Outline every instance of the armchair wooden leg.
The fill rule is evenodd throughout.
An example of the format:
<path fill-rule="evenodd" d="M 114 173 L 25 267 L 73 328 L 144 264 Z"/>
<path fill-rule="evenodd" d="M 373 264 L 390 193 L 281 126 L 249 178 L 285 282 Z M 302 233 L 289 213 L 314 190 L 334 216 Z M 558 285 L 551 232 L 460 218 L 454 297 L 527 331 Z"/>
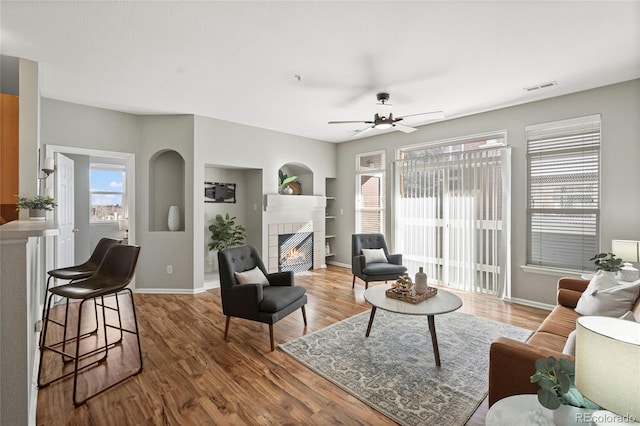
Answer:
<path fill-rule="evenodd" d="M 365 281 L 365 290 L 369 289 L 368 288 L 368 281 Z"/>
<path fill-rule="evenodd" d="M 307 320 L 305 307 L 304 304 L 301 308 L 303 317 L 303 319 L 305 327 L 307 327 Z"/>
<path fill-rule="evenodd" d="M 224 338 L 225 342 L 227 339 L 228 332 L 230 321 L 230 316 L 227 316 L 226 319 L 225 327 Z"/>
<path fill-rule="evenodd" d="M 270 339 L 271 351 L 274 351 L 275 347 L 274 343 L 274 339 L 273 324 L 269 324 Z"/>
<path fill-rule="evenodd" d="M 356 277 L 355 275 L 353 276 L 352 289 L 356 288 L 355 287 L 355 283 Z"/>

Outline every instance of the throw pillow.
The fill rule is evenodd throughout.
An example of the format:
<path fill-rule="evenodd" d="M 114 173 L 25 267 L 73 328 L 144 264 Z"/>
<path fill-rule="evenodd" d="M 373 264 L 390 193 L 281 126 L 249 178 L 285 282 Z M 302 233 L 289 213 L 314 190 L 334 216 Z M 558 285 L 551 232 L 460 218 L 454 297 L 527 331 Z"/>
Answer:
<path fill-rule="evenodd" d="M 640 280 L 629 284 L 618 284 L 613 277 L 603 274 L 599 271 L 589 284 L 587 288 L 580 298 L 575 309 L 576 312 L 582 315 L 596 315 L 614 317 L 619 317 L 629 311 L 637 299 L 640 291 Z"/>
<path fill-rule="evenodd" d="M 366 263 L 388 263 L 388 260 L 384 252 L 384 249 L 380 248 L 378 249 L 362 249 L 362 252 L 365 258 Z"/>
<path fill-rule="evenodd" d="M 248 283 L 257 284 L 261 284 L 264 286 L 268 286 L 269 282 L 264 274 L 260 268 L 256 266 L 256 267 L 250 270 L 243 272 L 235 272 L 235 277 L 239 284 L 250 284 Z"/>
<path fill-rule="evenodd" d="M 575 352 L 576 338 L 577 330 L 573 330 L 568 337 L 565 345 L 562 352 L 564 354 L 570 355 L 575 357 Z M 620 317 L 620 319 L 629 321 L 636 322 L 635 317 L 631 311 L 628 311 Z"/>

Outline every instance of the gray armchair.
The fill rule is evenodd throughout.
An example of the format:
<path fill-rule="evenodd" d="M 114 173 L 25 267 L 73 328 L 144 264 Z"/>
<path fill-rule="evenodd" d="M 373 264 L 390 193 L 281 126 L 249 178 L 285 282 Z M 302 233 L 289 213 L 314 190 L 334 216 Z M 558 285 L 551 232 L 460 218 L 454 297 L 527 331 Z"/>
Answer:
<path fill-rule="evenodd" d="M 268 274 L 262 261 L 256 249 L 251 246 L 244 246 L 220 251 L 218 254 L 222 304 L 223 312 L 226 316 L 225 333 L 225 341 L 227 338 L 229 325 L 231 316 L 269 324 L 271 351 L 275 350 L 274 341 L 273 324 L 296 310 L 301 308 L 305 327 L 307 326 L 305 306 L 307 302 L 306 288 L 294 286 L 293 272 L 283 272 Z M 267 278 L 269 285 L 254 283 L 239 284 L 236 278 L 235 272 L 239 273 L 249 271 L 256 267 L 259 268 Z"/>
<path fill-rule="evenodd" d="M 353 279 L 352 288 L 355 288 L 355 280 L 357 276 L 365 282 L 365 289 L 368 289 L 368 283 L 374 281 L 379 281 L 396 280 L 398 277 L 406 272 L 407 268 L 402 265 L 402 254 L 389 254 L 386 242 L 383 234 L 352 234 L 352 265 Z M 383 262 L 367 263 L 362 251 L 364 249 L 379 249 L 382 248 L 387 258 L 387 262 Z"/>

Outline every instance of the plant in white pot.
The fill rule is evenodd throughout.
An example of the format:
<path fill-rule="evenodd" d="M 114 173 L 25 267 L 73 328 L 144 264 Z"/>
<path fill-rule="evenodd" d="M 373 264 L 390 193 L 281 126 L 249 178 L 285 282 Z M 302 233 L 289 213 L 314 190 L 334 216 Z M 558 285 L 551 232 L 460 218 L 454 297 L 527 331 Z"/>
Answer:
<path fill-rule="evenodd" d="M 532 383 L 538 383 L 540 387 L 537 393 L 538 399 L 541 405 L 550 410 L 554 410 L 553 419 L 556 425 L 570 425 L 591 424 L 590 417 L 584 414 L 591 413 L 601 408 L 599 406 L 583 396 L 575 386 L 575 365 L 572 360 L 564 358 L 557 359 L 552 357 L 535 360 L 536 373 L 530 379 Z"/>
<path fill-rule="evenodd" d="M 617 258 L 615 254 L 611 253 L 600 253 L 589 259 L 594 262 L 598 270 L 601 270 L 614 273 L 620 271 L 621 267 L 622 267 L 623 259 Z"/>
<path fill-rule="evenodd" d="M 57 206 L 53 198 L 49 196 L 43 196 L 39 195 L 34 197 L 28 197 L 16 196 L 17 200 L 16 205 L 16 210 L 29 209 L 29 219 L 44 219 L 46 215 L 46 211 L 50 211 Z"/>

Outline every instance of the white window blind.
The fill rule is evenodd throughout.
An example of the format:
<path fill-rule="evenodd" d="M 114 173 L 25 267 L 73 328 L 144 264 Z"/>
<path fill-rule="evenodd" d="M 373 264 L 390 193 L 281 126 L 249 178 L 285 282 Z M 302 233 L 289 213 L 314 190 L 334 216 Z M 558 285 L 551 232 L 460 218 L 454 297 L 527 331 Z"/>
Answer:
<path fill-rule="evenodd" d="M 378 151 L 376 152 L 366 153 L 357 155 L 356 174 L 356 228 L 358 233 L 385 233 L 385 189 L 386 183 L 385 176 L 385 155 L 384 151 Z"/>
<path fill-rule="evenodd" d="M 600 115 L 579 118 L 526 127 L 528 179 L 528 239 L 527 264 L 578 270 L 593 270 L 593 264 L 588 260 L 599 251 L 599 185 Z"/>
<path fill-rule="evenodd" d="M 497 295 L 504 295 L 510 284 L 509 261 L 509 217 L 510 149 L 504 145 L 505 134 L 487 137 L 463 140 L 451 145 L 436 147 L 414 147 L 400 150 L 397 163 L 397 191 L 395 199 L 395 246 L 398 252 L 403 253 L 403 262 L 412 275 L 422 266 L 432 282 L 462 290 Z"/>

